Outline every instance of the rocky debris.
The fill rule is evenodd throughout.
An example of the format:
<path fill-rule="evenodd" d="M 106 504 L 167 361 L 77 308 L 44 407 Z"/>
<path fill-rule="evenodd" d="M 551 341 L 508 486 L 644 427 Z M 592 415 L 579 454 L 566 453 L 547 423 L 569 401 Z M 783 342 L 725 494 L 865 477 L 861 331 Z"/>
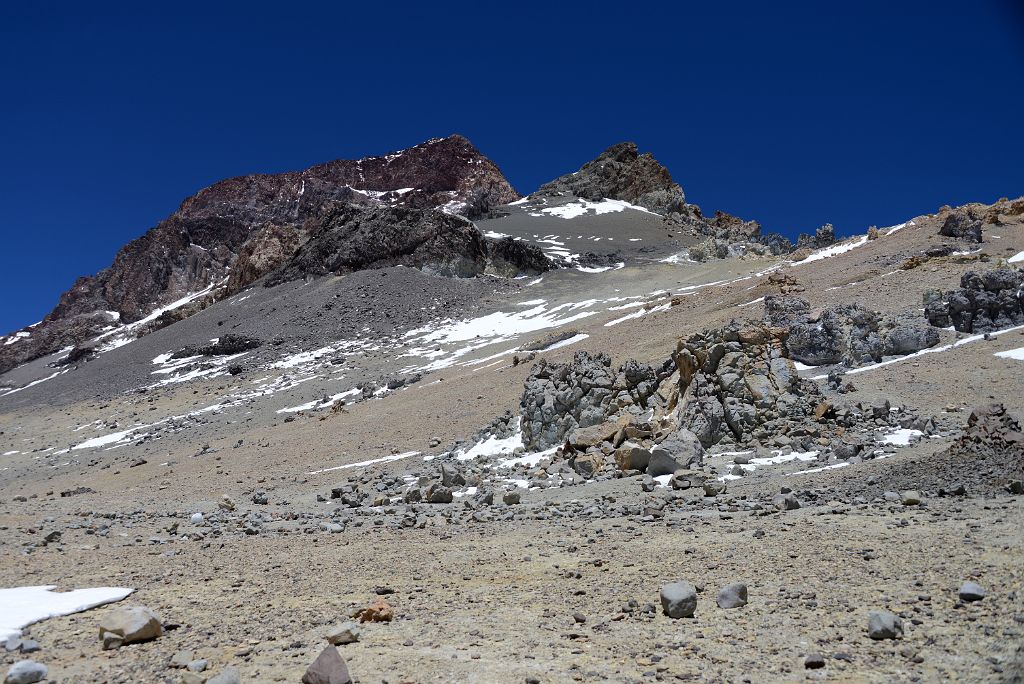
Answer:
<path fill-rule="evenodd" d="M 959 207 L 948 212 L 939 231 L 939 235 L 970 242 L 982 243 L 982 219 L 976 216 L 973 207 Z"/>
<path fill-rule="evenodd" d="M 903 629 L 902 620 L 894 614 L 888 611 L 873 611 L 869 613 L 868 628 L 868 635 L 871 639 L 880 640 L 896 639 L 903 636 Z"/>
<path fill-rule="evenodd" d="M 830 222 L 816 229 L 814 236 L 808 234 L 800 233 L 796 246 L 796 250 L 806 250 L 811 251 L 821 249 L 835 244 L 836 240 L 834 228 Z"/>
<path fill-rule="evenodd" d="M 32 660 L 24 660 L 14 663 L 8 670 L 4 680 L 4 684 L 32 684 L 42 681 L 47 677 L 48 671 L 47 666 Z"/>
<path fill-rule="evenodd" d="M 326 640 L 332 645 L 337 646 L 357 642 L 361 633 L 361 629 L 355 622 L 347 621 L 336 626 L 329 628 L 325 636 Z"/>
<path fill-rule="evenodd" d="M 825 365 L 842 364 L 852 366 L 881 361 L 883 357 L 905 355 L 937 344 L 939 340 L 938 332 L 917 317 L 903 316 L 888 316 L 862 308 L 855 304 L 828 307 L 818 315 L 812 315 L 808 301 L 795 297 L 767 296 L 765 300 L 766 320 L 771 325 L 788 327 L 787 348 L 792 359 L 810 365 Z"/>
<path fill-rule="evenodd" d="M 682 188 L 673 181 L 667 169 L 657 162 L 650 153 L 639 154 L 635 143 L 623 142 L 610 147 L 595 159 L 583 165 L 577 172 L 560 177 L 540 187 L 531 197 L 558 196 L 569 195 L 593 201 L 609 198 L 626 201 L 663 215 L 679 211 L 684 207 L 685 197 Z"/>
<path fill-rule="evenodd" d="M 739 608 L 747 604 L 748 593 L 747 586 L 742 583 L 734 583 L 724 586 L 719 590 L 717 598 L 717 603 L 720 608 L 727 609 Z"/>
<path fill-rule="evenodd" d="M 121 606 L 108 611 L 101 619 L 99 626 L 99 634 L 104 650 L 118 648 L 122 645 L 147 641 L 160 637 L 163 633 L 162 624 L 156 614 L 148 608 L 143 606 Z"/>
<path fill-rule="evenodd" d="M 562 443 L 567 436 L 578 429 L 599 426 L 611 416 L 621 411 L 641 413 L 646 410 L 661 378 L 667 376 L 666 367 L 658 370 L 631 360 L 613 372 L 610 358 L 604 354 L 594 356 L 582 351 L 576 353 L 570 364 L 549 364 L 543 358 L 535 365 L 526 381 L 520 408 L 522 419 L 523 442 L 527 449 L 542 450 Z"/>
<path fill-rule="evenodd" d="M 171 355 L 171 359 L 179 359 L 197 356 L 212 356 L 233 355 L 260 347 L 263 341 L 255 338 L 228 333 L 219 338 L 216 342 L 205 345 L 189 345 Z"/>
<path fill-rule="evenodd" d="M 675 619 L 693 617 L 697 603 L 697 593 L 694 586 L 686 582 L 677 582 L 664 585 L 660 591 L 660 599 L 663 610 L 668 617 Z"/>
<path fill-rule="evenodd" d="M 748 256 L 784 255 L 792 251 L 793 245 L 789 239 L 777 233 L 762 234 L 760 224 L 755 221 L 747 221 L 717 210 L 711 219 L 703 215 L 699 206 L 687 203 L 679 211 L 668 216 L 665 221 L 678 231 L 689 234 L 700 241 L 683 251 L 690 260 L 703 262 L 712 259 L 741 258 Z"/>
<path fill-rule="evenodd" d="M 401 265 L 416 268 L 430 274 L 452 277 L 471 277 L 487 273 L 506 275 L 537 274 L 550 269 L 550 263 L 538 247 L 509 239 L 494 242 L 485 238 L 472 222 L 466 218 L 430 209 L 415 209 L 399 206 L 371 206 L 340 204 L 327 209 L 318 220 L 318 227 L 287 264 L 264 281 L 267 286 L 311 276 L 349 273 L 354 271 Z"/>
<path fill-rule="evenodd" d="M 986 590 L 980 585 L 971 581 L 967 581 L 962 584 L 958 591 L 958 596 L 961 601 L 968 602 L 972 602 L 979 601 L 985 598 L 987 594 Z"/>
<path fill-rule="evenodd" d="M 668 408 L 676 410 L 677 424 L 691 431 L 705 448 L 722 441 L 743 442 L 773 433 L 773 424 L 781 420 L 789 421 L 812 415 L 814 410 L 808 398 L 817 394 L 816 388 L 801 381 L 787 353 L 785 344 L 788 333 L 785 328 L 757 325 L 743 326 L 735 323 L 725 328 L 703 332 L 680 341 L 673 356 L 679 379 L 668 398 Z"/>
<path fill-rule="evenodd" d="M 352 680 L 345 662 L 335 646 L 331 645 L 323 650 L 305 672 L 301 680 L 302 684 L 351 684 Z"/>
<path fill-rule="evenodd" d="M 79 278 L 40 325 L 31 329 L 31 336 L 18 344 L 0 346 L 0 374 L 25 362 L 95 337 L 112 323 L 106 311 L 116 312 L 120 324 L 141 320 L 153 310 L 220 283 L 226 286 L 184 308 L 170 311 L 152 327 L 157 328 L 195 311 L 275 270 L 300 253 L 306 237 L 320 229 L 320 219 L 326 210 L 339 204 L 403 208 L 421 211 L 463 213 L 471 219 L 519 197 L 497 167 L 462 136 L 453 135 L 381 157 L 333 161 L 302 171 L 270 175 L 256 174 L 221 181 L 186 199 L 175 213 L 120 250 L 111 265 L 94 276 Z M 245 252 L 236 276 L 230 280 L 237 259 Z"/>
<path fill-rule="evenodd" d="M 960 288 L 947 292 L 929 290 L 924 294 L 925 318 L 934 326 L 942 328 L 953 326 L 958 332 L 973 333 L 984 333 L 1024 324 L 1024 270 L 1006 267 L 982 272 L 968 271 L 961 277 Z"/>

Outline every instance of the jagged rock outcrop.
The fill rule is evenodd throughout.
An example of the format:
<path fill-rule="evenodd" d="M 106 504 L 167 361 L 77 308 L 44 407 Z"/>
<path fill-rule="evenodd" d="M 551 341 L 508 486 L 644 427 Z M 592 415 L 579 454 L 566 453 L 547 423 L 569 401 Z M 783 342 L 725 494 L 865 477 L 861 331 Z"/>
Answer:
<path fill-rule="evenodd" d="M 639 154 L 635 143 L 623 142 L 609 148 L 595 159 L 583 165 L 578 172 L 562 176 L 540 187 L 532 196 L 558 196 L 567 194 L 594 201 L 607 198 L 622 200 L 664 215 L 681 211 L 685 204 L 685 197 L 682 188 L 673 181 L 667 169 L 655 160 L 650 153 Z"/>
<path fill-rule="evenodd" d="M 801 298 L 782 296 L 767 296 L 765 300 L 766 319 L 771 325 L 788 327 L 787 347 L 791 358 L 802 363 L 813 365 L 841 364 L 852 366 L 881 361 L 884 356 L 904 355 L 938 344 L 938 333 L 923 321 L 911 316 L 888 316 L 862 308 L 855 304 L 829 307 L 816 316 L 811 313 L 809 303 Z"/>
<path fill-rule="evenodd" d="M 836 242 L 834 227 L 829 223 L 817 229 L 813 236 L 808 234 L 800 233 L 795 249 L 800 250 L 804 249 L 815 250 L 830 246 Z"/>
<path fill-rule="evenodd" d="M 961 278 L 960 288 L 947 292 L 929 290 L 924 294 L 925 316 L 932 325 L 942 328 L 953 326 L 958 332 L 983 333 L 1024 324 L 1024 269 L 1001 268 L 983 272 L 967 271 Z"/>
<path fill-rule="evenodd" d="M 582 351 L 576 353 L 570 364 L 549 364 L 543 358 L 535 365 L 526 381 L 520 407 L 524 445 L 530 449 L 544 449 L 564 443 L 566 437 L 578 429 L 602 425 L 613 415 L 631 409 L 638 414 L 646 410 L 662 379 L 668 375 L 670 369 L 667 364 L 659 369 L 630 360 L 616 371 L 611 368 L 611 359 L 605 354 L 592 355 Z"/>
<path fill-rule="evenodd" d="M 329 209 L 320 221 L 319 227 L 284 267 L 270 275 L 265 284 L 269 286 L 311 275 L 342 274 L 364 269 L 404 265 L 442 276 L 471 277 L 491 270 L 505 274 L 535 274 L 549 269 L 549 263 L 538 247 L 506 239 L 492 245 L 469 219 L 433 210 L 421 210 L 397 206 L 367 206 L 340 204 Z"/>
<path fill-rule="evenodd" d="M 742 442 L 769 436 L 776 428 L 777 421 L 796 420 L 814 413 L 814 402 L 807 398 L 818 393 L 813 385 L 802 382 L 787 352 L 786 341 L 789 332 L 783 327 L 733 323 L 727 327 L 703 332 L 680 341 L 672 358 L 678 371 L 677 386 L 669 399 L 669 408 L 675 407 L 678 415 L 677 424 L 693 432 L 705 448 L 724 440 Z"/>
<path fill-rule="evenodd" d="M 54 310 L 20 342 L 0 347 L 0 374 L 26 361 L 90 339 L 109 325 L 109 320 L 97 312 L 114 311 L 122 324 L 137 321 L 158 308 L 224 281 L 227 286 L 215 295 L 231 294 L 289 262 L 319 223 L 314 220 L 339 203 L 469 214 L 470 218 L 519 197 L 497 167 L 462 136 L 455 135 L 382 156 L 353 160 L 337 160 L 295 172 L 241 176 L 213 184 L 185 200 L 175 213 L 119 251 L 111 266 L 93 276 L 82 277 L 63 295 Z"/>
<path fill-rule="evenodd" d="M 939 231 L 940 235 L 970 242 L 978 243 L 982 242 L 982 220 L 969 205 L 950 210 L 946 216 Z"/>

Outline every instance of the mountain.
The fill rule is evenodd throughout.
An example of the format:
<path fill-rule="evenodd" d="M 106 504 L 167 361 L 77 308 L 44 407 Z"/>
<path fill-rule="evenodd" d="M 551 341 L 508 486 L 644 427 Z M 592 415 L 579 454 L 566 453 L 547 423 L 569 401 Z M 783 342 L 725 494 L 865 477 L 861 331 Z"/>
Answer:
<path fill-rule="evenodd" d="M 184 200 L 176 212 L 118 252 L 112 265 L 94 276 L 80 277 L 40 324 L 24 329 L 17 345 L 0 346 L 0 372 L 65 347 L 76 345 L 117 325 L 135 323 L 161 307 L 208 290 L 192 308 L 234 292 L 287 263 L 314 230 L 319 217 L 339 203 L 364 207 L 466 215 L 469 219 L 485 214 L 490 208 L 519 198 L 498 168 L 462 136 L 452 135 L 378 157 L 327 162 L 300 172 L 248 175 L 221 181 Z M 451 222 L 437 215 L 434 222 Z"/>
<path fill-rule="evenodd" d="M 0 550 L 0 635 L 17 679 L 87 682 L 442 681 L 792 681 L 825 676 L 844 681 L 1013 681 L 1024 665 L 1018 610 L 1024 511 L 1024 198 L 944 208 L 839 240 L 829 224 L 793 243 L 761 232 L 759 223 L 689 204 L 668 170 L 630 144 L 616 145 L 579 169 L 518 200 L 499 172 L 460 138 L 446 138 L 395 154 L 404 176 L 390 175 L 388 158 L 328 164 L 303 173 L 233 179 L 204 190 L 66 298 L 52 321 L 0 338 L 8 362 L 34 345 L 55 350 L 0 373 Z M 131 595 L 131 605 L 89 609 Z"/>

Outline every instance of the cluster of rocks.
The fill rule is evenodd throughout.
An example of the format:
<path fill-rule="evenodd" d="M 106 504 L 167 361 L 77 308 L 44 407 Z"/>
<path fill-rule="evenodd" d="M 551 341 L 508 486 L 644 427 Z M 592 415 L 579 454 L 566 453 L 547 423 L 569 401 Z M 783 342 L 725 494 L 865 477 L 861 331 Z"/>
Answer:
<path fill-rule="evenodd" d="M 865 309 L 855 304 L 830 306 L 814 316 L 807 301 L 796 297 L 767 296 L 764 303 L 767 322 L 774 326 L 788 327 L 789 333 L 786 343 L 790 356 L 793 360 L 810 365 L 830 365 L 841 364 L 851 367 L 881 361 L 883 357 L 905 355 L 933 346 L 939 342 L 938 332 L 916 316 L 907 314 L 891 316 Z"/>
<path fill-rule="evenodd" d="M 796 251 L 804 250 L 811 251 L 821 249 L 833 245 L 836 241 L 834 227 L 829 222 L 816 230 L 814 235 L 802 233 L 798 236 L 798 240 L 796 246 Z"/>
<path fill-rule="evenodd" d="M 939 231 L 939 235 L 973 243 L 981 243 L 983 236 L 983 220 L 974 206 L 966 206 L 947 210 Z"/>
<path fill-rule="evenodd" d="M 214 342 L 204 345 L 189 345 L 171 354 L 171 359 L 179 359 L 197 356 L 220 356 L 233 355 L 260 347 L 263 343 L 258 338 L 229 333 L 220 337 Z"/>
<path fill-rule="evenodd" d="M 605 354 L 590 355 L 586 352 L 577 352 L 570 364 L 549 364 L 543 358 L 535 365 L 526 381 L 520 407 L 524 446 L 530 450 L 542 450 L 561 444 L 567 435 L 578 428 L 585 428 L 602 424 L 612 415 L 624 410 L 637 414 L 645 412 L 649 403 L 664 403 L 664 398 L 654 396 L 661 381 L 671 373 L 671 368 L 667 362 L 657 369 L 631 360 L 615 371 L 611 366 L 611 359 Z"/>
<path fill-rule="evenodd" d="M 562 176 L 541 186 L 531 197 L 562 196 L 567 194 L 594 201 L 599 201 L 606 198 L 626 201 L 663 215 L 681 211 L 686 204 L 683 189 L 672 178 L 667 169 L 655 160 L 650 153 L 639 154 L 637 144 L 630 142 L 624 142 L 611 146 L 595 159 L 585 164 L 576 172 Z"/>
<path fill-rule="evenodd" d="M 1007 267 L 980 272 L 968 271 L 962 275 L 959 288 L 947 292 L 931 289 L 924 294 L 925 316 L 932 325 L 941 328 L 952 327 L 959 332 L 974 333 L 983 333 L 1024 324 L 1024 270 Z"/>
<path fill-rule="evenodd" d="M 688 204 L 680 212 L 670 215 L 666 220 L 671 226 L 689 233 L 700 240 L 685 251 L 688 258 L 693 261 L 702 262 L 713 259 L 740 258 L 749 255 L 757 256 L 782 255 L 792 252 L 793 244 L 789 239 L 778 233 L 762 233 L 760 224 L 756 221 L 742 219 L 717 210 L 712 218 L 705 217 L 698 205 Z"/>

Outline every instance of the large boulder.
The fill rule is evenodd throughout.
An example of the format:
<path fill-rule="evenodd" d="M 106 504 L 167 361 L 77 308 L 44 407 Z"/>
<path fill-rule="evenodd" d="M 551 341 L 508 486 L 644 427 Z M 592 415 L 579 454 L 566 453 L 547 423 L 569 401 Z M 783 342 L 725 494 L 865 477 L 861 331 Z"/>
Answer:
<path fill-rule="evenodd" d="M 940 235 L 970 242 L 978 243 L 982 242 L 982 220 L 974 216 L 973 212 L 968 208 L 959 208 L 949 211 L 939 231 Z"/>
<path fill-rule="evenodd" d="M 102 617 L 99 626 L 99 634 L 105 645 L 117 646 L 151 640 L 160 637 L 163 632 L 162 624 L 158 616 L 151 610 L 144 606 L 120 606 L 109 611 Z"/>
<path fill-rule="evenodd" d="M 704 448 L 699 439 L 694 433 L 685 428 L 680 428 L 657 446 L 652 449 L 647 471 L 652 477 L 672 474 L 678 470 L 703 465 Z"/>

